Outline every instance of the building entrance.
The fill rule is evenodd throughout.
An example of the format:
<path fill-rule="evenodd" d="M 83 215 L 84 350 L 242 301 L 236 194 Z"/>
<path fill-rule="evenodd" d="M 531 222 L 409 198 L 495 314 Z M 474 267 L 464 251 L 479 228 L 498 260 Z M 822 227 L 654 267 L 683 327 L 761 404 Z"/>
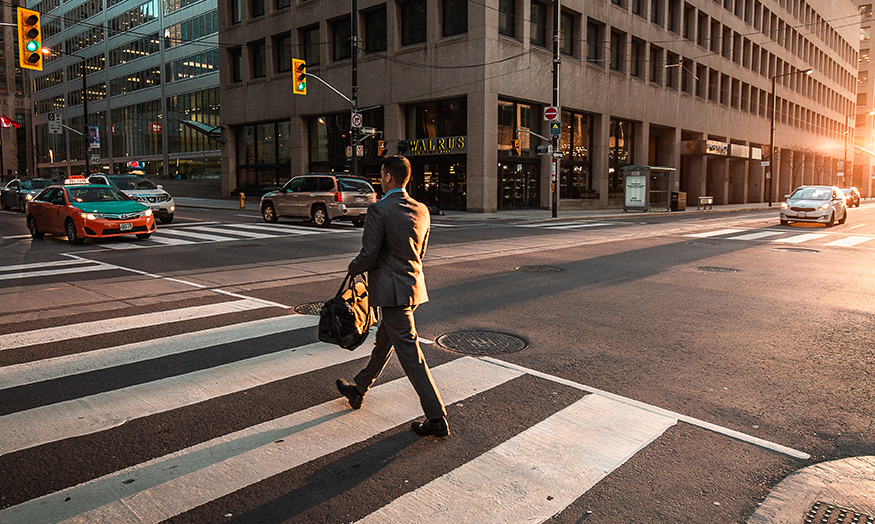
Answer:
<path fill-rule="evenodd" d="M 431 207 L 436 207 L 441 210 L 452 210 L 465 211 L 467 207 L 466 195 L 467 191 L 467 167 L 465 155 L 452 155 L 459 158 L 450 158 L 444 155 L 438 160 L 422 158 L 410 158 L 412 170 L 412 175 L 408 190 L 413 198 Z"/>
<path fill-rule="evenodd" d="M 499 167 L 498 208 L 499 209 L 539 208 L 539 193 L 540 167 L 539 163 L 523 163 L 519 162 L 509 163 L 501 162 Z"/>

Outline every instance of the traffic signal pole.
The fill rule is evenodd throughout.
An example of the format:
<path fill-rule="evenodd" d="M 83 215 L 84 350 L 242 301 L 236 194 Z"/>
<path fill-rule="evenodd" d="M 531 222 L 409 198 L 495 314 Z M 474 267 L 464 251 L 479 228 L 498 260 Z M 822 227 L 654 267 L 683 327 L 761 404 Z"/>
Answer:
<path fill-rule="evenodd" d="M 560 54 L 560 15 L 561 11 L 560 0 L 554 0 L 553 29 L 554 29 L 553 48 L 553 91 L 552 106 L 559 108 L 559 80 Z M 560 170 L 560 141 L 561 135 L 553 135 L 552 139 L 553 153 L 551 167 L 552 211 L 552 218 L 558 217 L 559 190 Z M 561 108 L 559 111 L 559 118 L 561 122 Z"/>
<path fill-rule="evenodd" d="M 354 176 L 359 174 L 359 164 L 357 151 L 359 143 L 359 128 L 353 124 L 354 115 L 358 112 L 358 86 L 357 79 L 358 57 L 358 35 L 357 8 L 358 0 L 351 0 L 351 62 L 352 96 L 351 103 L 350 138 L 352 159 L 351 164 L 351 172 Z"/>

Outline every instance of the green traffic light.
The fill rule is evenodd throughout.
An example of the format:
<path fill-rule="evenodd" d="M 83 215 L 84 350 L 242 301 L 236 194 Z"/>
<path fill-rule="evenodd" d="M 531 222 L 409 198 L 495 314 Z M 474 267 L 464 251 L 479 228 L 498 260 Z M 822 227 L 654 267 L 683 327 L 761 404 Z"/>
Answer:
<path fill-rule="evenodd" d="M 38 42 L 34 41 L 30 41 L 25 44 L 25 49 L 30 52 L 35 52 L 39 49 L 40 45 Z"/>
<path fill-rule="evenodd" d="M 300 82 L 298 85 L 298 90 L 304 90 L 306 87 L 306 82 Z"/>

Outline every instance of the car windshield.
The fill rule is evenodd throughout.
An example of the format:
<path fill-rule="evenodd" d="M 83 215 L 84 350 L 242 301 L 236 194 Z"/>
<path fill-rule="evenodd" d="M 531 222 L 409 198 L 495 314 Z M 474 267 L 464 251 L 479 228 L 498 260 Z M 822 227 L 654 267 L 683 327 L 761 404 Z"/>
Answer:
<path fill-rule="evenodd" d="M 152 190 L 157 189 L 157 186 L 151 181 L 143 177 L 137 176 L 116 176 L 114 177 L 109 177 L 109 182 L 114 186 L 122 190 Z"/>
<path fill-rule="evenodd" d="M 130 198 L 115 188 L 107 186 L 89 186 L 85 187 L 71 187 L 66 189 L 71 202 L 98 202 L 121 201 L 131 200 Z"/>
<path fill-rule="evenodd" d="M 847 195 L 851 194 L 851 190 L 849 189 L 841 189 L 842 192 L 846 195 Z"/>
<path fill-rule="evenodd" d="M 791 195 L 790 199 L 821 200 L 830 200 L 832 194 L 832 190 L 828 188 L 800 188 Z"/>
<path fill-rule="evenodd" d="M 364 180 L 349 178 L 338 178 L 338 184 L 340 191 L 374 192 L 374 190 L 370 183 Z"/>
<path fill-rule="evenodd" d="M 37 189 L 42 189 L 50 185 L 50 181 L 43 179 L 35 179 L 31 180 L 25 180 L 21 181 L 22 189 L 28 190 Z"/>

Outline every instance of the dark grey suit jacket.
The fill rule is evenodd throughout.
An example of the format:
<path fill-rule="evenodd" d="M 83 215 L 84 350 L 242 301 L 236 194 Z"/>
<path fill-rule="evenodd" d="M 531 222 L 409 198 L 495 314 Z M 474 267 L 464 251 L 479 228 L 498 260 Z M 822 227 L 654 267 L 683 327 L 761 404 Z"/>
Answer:
<path fill-rule="evenodd" d="M 422 258 L 426 251 L 430 227 L 430 215 L 426 206 L 409 197 L 405 192 L 397 191 L 368 207 L 362 239 L 362 249 L 349 265 L 348 272 L 354 275 L 368 272 L 369 302 L 370 306 L 414 306 L 429 301 L 422 268 Z"/>

